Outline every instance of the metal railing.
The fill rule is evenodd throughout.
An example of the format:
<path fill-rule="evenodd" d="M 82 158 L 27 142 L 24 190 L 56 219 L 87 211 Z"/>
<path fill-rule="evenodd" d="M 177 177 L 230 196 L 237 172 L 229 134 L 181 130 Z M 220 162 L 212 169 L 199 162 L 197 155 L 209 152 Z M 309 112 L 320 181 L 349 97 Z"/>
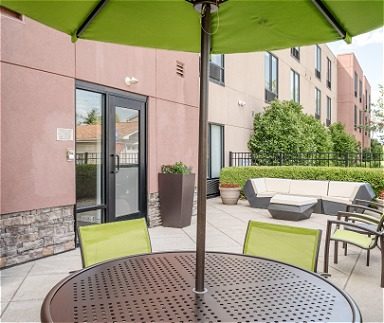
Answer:
<path fill-rule="evenodd" d="M 82 153 L 76 153 L 76 163 L 77 165 L 82 164 L 101 164 L 102 160 L 102 155 L 99 153 L 95 153 L 86 152 Z M 119 154 L 120 160 L 119 159 L 120 164 L 124 165 L 125 164 L 138 164 L 138 153 L 136 152 L 132 153 L 128 153 L 124 152 Z"/>
<path fill-rule="evenodd" d="M 229 152 L 229 162 L 230 166 L 311 166 L 328 166 L 351 167 L 364 167 L 377 168 L 384 167 L 384 153 L 379 153 L 362 152 L 354 153 L 324 152 L 296 152 L 292 153 L 278 152 L 262 152 L 258 153 L 244 152 Z"/>

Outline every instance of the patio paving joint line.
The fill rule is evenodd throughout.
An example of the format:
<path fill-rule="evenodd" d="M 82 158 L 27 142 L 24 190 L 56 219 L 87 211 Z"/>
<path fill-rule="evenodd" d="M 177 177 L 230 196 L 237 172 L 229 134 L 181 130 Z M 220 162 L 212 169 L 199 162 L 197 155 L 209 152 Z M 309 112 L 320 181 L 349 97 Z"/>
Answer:
<path fill-rule="evenodd" d="M 26 273 L 24 277 L 21 282 L 12 295 L 9 300 L 6 304 L 0 316 L 1 319 L 6 312 L 11 302 L 17 302 L 12 300 L 14 299 L 14 298 L 17 293 L 27 278 L 31 272 L 33 268 L 35 265 L 35 263 L 33 263 L 31 267 Z"/>
<path fill-rule="evenodd" d="M 344 282 L 343 290 L 346 290 L 346 288 L 353 273 L 356 267 L 362 253 L 362 250 L 361 250 L 358 255 L 354 264 L 347 278 L 345 284 Z"/>
<path fill-rule="evenodd" d="M 220 229 L 214 226 L 211 222 L 207 221 L 207 223 L 215 227 L 215 229 L 222 233 L 226 236 L 231 240 L 235 242 L 237 244 L 241 246 L 243 245 L 241 244 L 226 233 Z"/>

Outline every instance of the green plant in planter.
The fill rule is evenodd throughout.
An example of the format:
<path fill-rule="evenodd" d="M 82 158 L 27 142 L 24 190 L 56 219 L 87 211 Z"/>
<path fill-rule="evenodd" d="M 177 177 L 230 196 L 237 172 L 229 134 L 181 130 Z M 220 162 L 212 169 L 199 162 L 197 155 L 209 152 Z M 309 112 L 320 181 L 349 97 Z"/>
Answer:
<path fill-rule="evenodd" d="M 189 167 L 182 162 L 176 162 L 176 163 L 172 165 L 162 165 L 161 169 L 161 173 L 164 174 L 191 174 L 191 167 Z"/>
<path fill-rule="evenodd" d="M 169 227 L 177 227 L 179 228 L 191 225 L 191 219 L 193 207 L 193 203 L 195 179 L 195 174 L 191 174 L 191 168 L 187 166 L 181 161 L 171 165 L 162 165 L 161 169 L 161 173 L 158 174 L 160 207 L 160 212 L 162 219 L 162 225 Z"/>

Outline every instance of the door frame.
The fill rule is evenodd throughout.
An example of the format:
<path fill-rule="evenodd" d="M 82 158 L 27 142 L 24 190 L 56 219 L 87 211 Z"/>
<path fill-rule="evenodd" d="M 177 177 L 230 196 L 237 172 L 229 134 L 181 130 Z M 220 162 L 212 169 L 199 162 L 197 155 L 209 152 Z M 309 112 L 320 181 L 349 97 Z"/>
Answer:
<path fill-rule="evenodd" d="M 107 146 L 106 149 L 106 157 L 108 161 L 106 167 L 107 175 L 107 191 L 110 194 L 106 194 L 107 204 L 107 208 L 106 221 L 109 222 L 127 220 L 127 216 L 114 217 L 115 211 L 115 196 L 116 198 L 115 186 L 116 176 L 111 176 L 111 175 L 115 169 L 115 161 L 114 157 L 116 153 L 112 147 L 115 147 L 115 139 L 113 136 L 114 132 L 115 118 L 114 109 L 116 106 L 120 106 L 119 101 L 123 102 L 127 100 L 130 101 L 137 101 L 144 104 L 144 108 L 137 109 L 127 108 L 129 109 L 139 111 L 139 126 L 138 130 L 139 134 L 138 169 L 139 173 L 138 184 L 138 202 L 139 212 L 129 214 L 129 218 L 136 218 L 146 216 L 147 211 L 146 196 L 146 171 L 147 167 L 146 154 L 146 135 L 145 131 L 146 119 L 146 101 L 136 99 L 126 95 L 124 96 L 118 95 L 114 93 L 107 93 L 106 116 L 106 120 L 107 134 L 105 142 Z"/>
<path fill-rule="evenodd" d="M 77 89 L 104 94 L 103 111 L 104 120 L 103 135 L 104 142 L 102 147 L 104 156 L 104 164 L 102 176 L 102 203 L 98 206 L 91 206 L 78 209 L 75 206 L 75 227 L 77 227 L 76 220 L 76 214 L 80 211 L 79 213 L 94 210 L 101 209 L 101 223 L 126 220 L 126 217 L 116 218 L 110 215 L 110 207 L 111 199 L 114 199 L 113 193 L 115 187 L 111 188 L 110 171 L 113 165 L 112 164 L 108 147 L 110 143 L 109 135 L 111 126 L 110 121 L 111 120 L 109 111 L 113 97 L 138 101 L 145 104 L 140 117 L 139 131 L 141 143 L 139 153 L 140 162 L 139 163 L 139 208 L 141 211 L 131 215 L 130 218 L 147 217 L 147 146 L 148 148 L 147 139 L 147 113 L 148 97 L 141 95 L 85 81 L 75 80 L 75 92 Z M 75 100 L 74 108 L 76 116 L 76 102 Z M 76 135 L 75 137 L 75 145 L 76 143 Z M 75 187 L 76 190 L 76 182 Z"/>

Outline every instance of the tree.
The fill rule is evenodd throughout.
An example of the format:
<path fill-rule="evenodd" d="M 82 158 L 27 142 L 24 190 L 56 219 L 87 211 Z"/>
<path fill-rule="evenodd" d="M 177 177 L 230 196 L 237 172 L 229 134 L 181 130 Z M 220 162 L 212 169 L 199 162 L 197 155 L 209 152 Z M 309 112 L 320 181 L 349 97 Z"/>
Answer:
<path fill-rule="evenodd" d="M 329 131 L 317 120 L 312 116 L 307 115 L 302 112 L 303 109 L 301 105 L 292 101 L 274 101 L 264 109 L 264 113 L 259 113 L 255 115 L 254 122 L 254 131 L 249 141 L 248 146 L 251 152 L 256 153 L 264 152 L 269 154 L 280 153 L 313 152 L 327 152 L 332 150 L 332 143 Z"/>
<path fill-rule="evenodd" d="M 304 132 L 310 141 L 311 143 L 311 147 L 310 152 L 329 152 L 333 151 L 333 144 L 331 135 L 329 129 L 322 125 L 320 121 L 316 119 L 312 116 L 306 114 L 302 114 L 303 125 L 304 127 Z"/>
<path fill-rule="evenodd" d="M 371 123 L 369 127 L 369 130 L 376 132 L 381 143 L 384 144 L 384 101 L 383 103 L 384 95 L 384 90 L 383 85 L 379 85 L 379 97 L 377 101 L 373 106 L 372 112 L 373 116 L 371 120 Z"/>
<path fill-rule="evenodd" d="M 96 109 L 92 109 L 92 110 L 88 112 L 86 117 L 84 121 L 84 124 L 92 125 L 99 124 L 100 122 L 100 116 L 97 115 Z"/>
<path fill-rule="evenodd" d="M 333 150 L 334 152 L 345 153 L 357 153 L 359 149 L 359 145 L 355 138 L 351 135 L 346 132 L 343 124 L 339 123 L 333 123 L 329 128 L 333 145 Z"/>

